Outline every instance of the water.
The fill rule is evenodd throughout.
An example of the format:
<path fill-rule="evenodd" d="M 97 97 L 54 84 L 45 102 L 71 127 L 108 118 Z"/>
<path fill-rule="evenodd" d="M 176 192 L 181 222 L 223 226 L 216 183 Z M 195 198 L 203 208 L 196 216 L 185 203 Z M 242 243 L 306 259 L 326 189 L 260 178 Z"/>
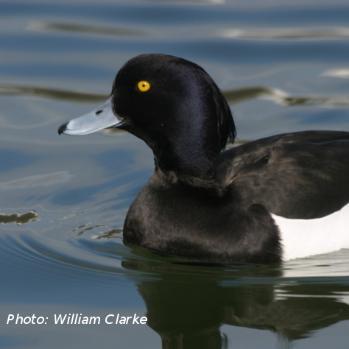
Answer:
<path fill-rule="evenodd" d="M 218 267 L 191 265 L 123 246 L 121 228 L 129 205 L 152 171 L 152 155 L 142 142 L 125 133 L 109 134 L 100 133 L 84 137 L 59 137 L 55 131 L 61 123 L 90 109 L 108 95 L 115 73 L 127 59 L 141 52 L 162 52 L 186 57 L 205 67 L 225 92 L 233 109 L 240 142 L 281 132 L 314 129 L 349 130 L 349 4 L 344 0 L 275 1 L 247 1 L 201 0 L 191 1 L 34 1 L 8 1 L 0 1 L 0 162 L 0 348 L 92 348 L 96 347 L 135 348 L 347 348 L 349 323 L 349 251 L 344 251 L 286 263 L 279 269 L 260 266 L 236 266 Z M 53 316 L 59 313 L 75 313 L 104 316 L 109 313 L 148 315 L 148 325 L 53 325 Z M 47 325 L 5 325 L 8 313 L 47 316 Z"/>

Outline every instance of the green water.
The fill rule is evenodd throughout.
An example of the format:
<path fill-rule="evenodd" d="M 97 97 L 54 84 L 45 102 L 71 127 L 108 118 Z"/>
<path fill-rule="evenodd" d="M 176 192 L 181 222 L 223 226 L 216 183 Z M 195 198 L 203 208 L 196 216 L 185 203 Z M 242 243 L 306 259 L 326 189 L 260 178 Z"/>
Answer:
<path fill-rule="evenodd" d="M 158 52 L 178 55 L 197 62 L 209 72 L 225 92 L 234 113 L 240 142 L 281 132 L 315 129 L 349 130 L 349 3 L 343 0 L 275 1 L 226 1 L 222 0 L 192 1 L 93 1 L 5 0 L 0 3 L 0 348 L 141 348 L 188 349 L 203 348 L 347 348 L 349 335 L 349 251 L 288 262 L 278 269 L 260 266 L 238 266 L 220 267 L 188 265 L 141 250 L 131 250 L 123 245 L 121 228 L 129 205 L 152 172 L 152 154 L 141 141 L 126 133 L 96 134 L 84 137 L 59 137 L 56 132 L 58 126 L 69 119 L 87 111 L 108 96 L 115 73 L 127 59 L 139 53 Z M 101 316 L 111 313 L 147 315 L 148 325 L 53 325 L 54 314 L 68 313 Z M 47 316 L 47 325 L 6 325 L 8 313 Z"/>

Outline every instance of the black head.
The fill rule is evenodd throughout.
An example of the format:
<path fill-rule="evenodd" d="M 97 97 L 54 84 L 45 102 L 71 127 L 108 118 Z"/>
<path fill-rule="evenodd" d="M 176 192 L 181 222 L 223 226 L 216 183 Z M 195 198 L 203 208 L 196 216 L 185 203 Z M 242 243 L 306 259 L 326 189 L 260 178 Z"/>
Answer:
<path fill-rule="evenodd" d="M 112 91 L 112 103 L 114 112 L 123 118 L 124 123 L 122 127 L 145 141 L 153 150 L 157 164 L 164 171 L 179 171 L 191 175 L 205 175 L 210 168 L 214 160 L 225 146 L 229 137 L 233 141 L 235 137 L 235 127 L 229 107 L 224 97 L 210 76 L 199 66 L 186 60 L 173 56 L 157 54 L 145 54 L 136 57 L 127 62 L 118 73 L 115 79 Z"/>
<path fill-rule="evenodd" d="M 173 172 L 179 175 L 187 175 L 197 177 L 206 177 L 211 175 L 214 163 L 229 138 L 233 141 L 235 137 L 235 127 L 229 107 L 224 97 L 209 75 L 199 66 L 186 60 L 173 56 L 158 54 L 145 54 L 136 57 L 127 62 L 118 73 L 114 81 L 111 98 L 92 112 L 70 121 L 60 127 L 59 132 L 72 135 L 79 135 L 88 134 L 111 126 L 124 129 L 134 134 L 145 141 L 151 148 L 155 156 L 156 164 L 163 172 Z"/>

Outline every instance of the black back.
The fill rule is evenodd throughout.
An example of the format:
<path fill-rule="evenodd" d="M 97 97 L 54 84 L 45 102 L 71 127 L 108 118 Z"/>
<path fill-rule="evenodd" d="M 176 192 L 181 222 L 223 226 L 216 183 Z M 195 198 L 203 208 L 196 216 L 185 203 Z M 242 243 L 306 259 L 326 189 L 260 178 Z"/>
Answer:
<path fill-rule="evenodd" d="M 271 212 L 284 217 L 305 219 L 322 217 L 340 209 L 349 202 L 349 132 L 325 131 L 305 131 L 274 136 L 248 143 L 222 153 L 217 171 L 217 175 L 222 186 L 228 186 L 233 190 L 239 192 L 245 205 L 256 203 L 262 204 Z"/>

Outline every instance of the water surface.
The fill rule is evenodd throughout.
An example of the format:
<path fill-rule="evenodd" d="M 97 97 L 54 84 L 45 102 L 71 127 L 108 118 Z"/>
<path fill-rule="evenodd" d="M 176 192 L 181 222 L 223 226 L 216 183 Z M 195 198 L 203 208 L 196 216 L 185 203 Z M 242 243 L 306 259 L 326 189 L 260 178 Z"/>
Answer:
<path fill-rule="evenodd" d="M 282 132 L 317 129 L 349 130 L 349 6 L 345 0 L 273 1 L 247 1 L 202 0 L 190 1 L 34 1 L 5 1 L 0 2 L 0 124 L 1 128 L 0 147 L 0 348 L 31 348 L 92 348 L 101 345 L 118 348 L 329 348 L 347 348 L 349 323 L 349 252 L 343 250 L 332 254 L 288 262 L 280 268 L 257 266 L 231 266 L 221 267 L 190 265 L 141 250 L 125 247 L 122 243 L 122 224 L 129 205 L 152 172 L 152 155 L 142 142 L 125 133 L 91 135 L 87 137 L 59 137 L 55 131 L 61 123 L 92 108 L 109 94 L 114 75 L 126 60 L 141 52 L 160 52 L 178 55 L 199 63 L 212 75 L 227 96 L 236 120 L 239 142 Z M 5 326 L 7 313 L 25 314 L 35 313 L 51 317 L 56 313 L 79 313 L 103 316 L 109 313 L 148 314 L 148 326 L 53 326 L 51 322 L 44 326 Z"/>

